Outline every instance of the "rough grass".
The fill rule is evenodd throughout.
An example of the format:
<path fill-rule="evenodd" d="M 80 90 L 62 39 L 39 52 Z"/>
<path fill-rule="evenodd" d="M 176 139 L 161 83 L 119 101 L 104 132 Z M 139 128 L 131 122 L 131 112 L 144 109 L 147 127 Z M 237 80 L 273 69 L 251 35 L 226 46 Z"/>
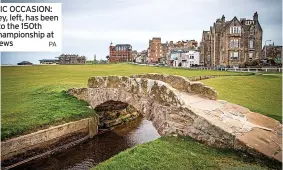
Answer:
<path fill-rule="evenodd" d="M 20 92 L 14 96 L 11 95 L 7 96 L 2 95 L 2 112 L 1 117 L 2 121 L 1 124 L 1 138 L 5 139 L 11 136 L 14 136 L 30 132 L 30 130 L 46 128 L 51 124 L 56 124 L 68 122 L 74 120 L 78 120 L 82 118 L 87 117 L 94 114 L 93 111 L 88 108 L 88 104 L 83 101 L 79 101 L 74 97 L 69 95 L 64 91 L 58 90 L 53 86 L 43 86 L 45 87 L 31 89 L 27 92 L 18 91 Z"/>
<path fill-rule="evenodd" d="M 230 150 L 219 149 L 215 149 L 199 143 L 190 138 L 186 137 L 162 137 L 154 141 L 140 145 L 122 152 L 115 156 L 101 163 L 96 167 L 91 169 L 100 170 L 126 170 L 151 169 L 174 170 L 201 170 L 205 169 L 210 170 L 220 169 L 227 170 L 258 170 L 269 169 L 266 167 L 262 167 L 254 163 L 243 162 L 243 161 L 234 151 Z"/>
<path fill-rule="evenodd" d="M 243 75 L 244 73 L 225 72 L 204 70 L 190 70 L 159 67 L 140 66 L 127 64 L 102 64 L 100 65 L 73 65 L 41 66 L 4 67 L 1 67 L 1 81 L 2 95 L 1 106 L 2 112 L 1 116 L 2 120 L 1 125 L 1 139 L 4 140 L 8 138 L 27 133 L 46 126 L 78 119 L 88 117 L 93 114 L 91 110 L 86 107 L 87 103 L 79 101 L 61 91 L 74 87 L 86 87 L 88 78 L 92 76 L 123 75 L 126 76 L 134 74 L 153 73 L 159 73 L 181 75 L 187 77 L 206 75 Z M 247 83 L 243 81 L 243 85 L 238 86 L 239 90 L 235 92 L 230 90 L 227 96 L 222 96 L 222 90 L 226 90 L 228 86 L 223 85 L 218 88 L 217 84 L 213 84 L 220 93 L 222 99 L 229 99 L 229 95 L 234 96 L 236 101 L 242 100 L 242 98 L 247 92 L 243 90 Z M 252 101 L 248 105 L 244 105 L 250 108 L 256 109 L 262 105 L 255 105 Z M 273 85 L 275 78 L 270 81 L 270 86 L 274 86 L 275 89 L 281 89 L 277 82 Z M 269 98 L 259 98 L 258 101 L 262 103 L 271 102 Z M 274 107 L 278 108 L 280 104 L 270 105 L 264 110 L 270 110 Z M 261 91 L 263 97 L 269 95 L 269 91 Z M 250 76 L 245 79 L 248 82 Z M 254 90 L 260 90 L 261 86 Z M 233 79 L 238 77 L 230 77 Z M 271 112 L 263 112 L 268 114 Z M 209 84 L 209 82 L 204 81 Z"/>
<path fill-rule="evenodd" d="M 248 108 L 252 111 L 260 113 L 268 116 L 278 120 L 282 122 L 282 75 L 277 75 L 263 75 L 253 76 L 221 77 L 210 79 L 202 80 L 202 82 L 206 84 L 215 88 L 219 94 L 219 99 L 221 99 L 244 106 Z"/>

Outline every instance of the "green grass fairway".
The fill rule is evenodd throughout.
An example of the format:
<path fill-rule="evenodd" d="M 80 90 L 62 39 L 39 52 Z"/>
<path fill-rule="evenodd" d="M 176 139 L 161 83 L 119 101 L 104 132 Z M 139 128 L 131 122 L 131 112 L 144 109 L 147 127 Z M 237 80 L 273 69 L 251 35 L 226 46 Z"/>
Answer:
<path fill-rule="evenodd" d="M 244 106 L 248 108 L 252 111 L 260 113 L 281 121 L 282 121 L 282 75 L 273 75 L 275 76 L 267 75 L 257 75 L 259 76 L 254 76 L 220 77 L 212 79 L 202 80 L 202 82 L 206 84 L 215 88 L 219 94 L 219 99 L 221 99 Z"/>
<path fill-rule="evenodd" d="M 234 151 L 221 149 L 215 149 L 199 143 L 195 141 L 190 138 L 172 137 L 162 137 L 154 141 L 140 145 L 122 152 L 115 156 L 103 162 L 93 169 L 98 170 L 153 170 L 157 169 L 168 170 L 213 170 L 217 169 L 230 170 L 260 170 L 269 169 L 266 167 L 262 167 L 254 163 L 248 163 L 243 161 Z"/>
<path fill-rule="evenodd" d="M 61 91 L 74 87 L 86 87 L 89 76 L 127 75 L 146 73 L 155 73 L 174 74 L 189 77 L 204 75 L 240 75 L 242 74 L 231 72 L 224 72 L 200 70 L 190 70 L 159 67 L 140 66 L 127 64 L 106 64 L 104 65 L 74 65 L 42 66 L 3 67 L 1 67 L 1 76 L 2 80 L 1 87 L 2 98 L 1 103 L 2 109 L 1 140 L 33 131 L 40 128 L 46 127 L 51 124 L 61 123 L 88 117 L 94 113 L 86 107 L 87 105 L 85 102 L 79 101 Z M 232 99 L 236 103 L 243 100 L 250 93 L 255 94 L 258 90 L 261 96 L 268 96 L 270 97 L 262 97 L 257 99 L 256 104 L 252 98 L 250 103 L 245 102 L 246 106 L 253 110 L 263 110 L 263 113 L 268 115 L 270 114 L 279 116 L 277 120 L 281 120 L 280 113 L 281 105 L 278 100 L 278 96 L 282 94 L 270 96 L 270 88 L 275 89 L 278 94 L 281 89 L 281 85 L 277 83 L 282 77 L 276 78 L 266 78 L 269 83 L 266 89 L 265 84 L 260 82 L 265 79 L 258 76 L 236 77 L 227 77 L 227 79 L 237 79 L 241 78 L 245 81 L 235 89 L 230 89 L 234 84 L 221 85 L 221 81 L 225 82 L 226 78 L 219 78 L 220 82 L 213 82 L 214 78 L 203 82 L 210 84 L 219 91 L 221 99 L 228 100 Z M 250 78 L 254 79 L 256 88 L 253 89 L 253 85 L 249 85 Z M 252 90 L 247 91 L 245 86 L 249 86 Z M 262 105 L 262 103 L 272 103 L 267 105 Z M 226 95 L 223 92 L 228 91 Z M 272 111 L 271 110 L 277 111 L 276 113 Z"/>

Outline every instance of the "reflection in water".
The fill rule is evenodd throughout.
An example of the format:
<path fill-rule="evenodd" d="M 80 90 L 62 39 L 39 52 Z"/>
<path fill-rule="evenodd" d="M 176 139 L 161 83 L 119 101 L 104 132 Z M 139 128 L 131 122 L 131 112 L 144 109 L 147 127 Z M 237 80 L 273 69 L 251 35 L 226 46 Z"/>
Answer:
<path fill-rule="evenodd" d="M 63 152 L 45 159 L 36 162 L 32 162 L 28 164 L 17 167 L 16 169 L 51 169 L 55 170 L 60 169 L 88 169 L 93 166 L 103 161 L 108 159 L 113 156 L 126 149 L 145 142 L 151 141 L 158 138 L 159 134 L 153 126 L 151 122 L 143 119 L 144 118 L 137 118 L 137 119 L 127 123 L 126 125 L 122 125 L 118 127 L 113 130 L 100 135 L 96 136 L 92 139 L 90 139 L 83 143 L 73 147 Z"/>

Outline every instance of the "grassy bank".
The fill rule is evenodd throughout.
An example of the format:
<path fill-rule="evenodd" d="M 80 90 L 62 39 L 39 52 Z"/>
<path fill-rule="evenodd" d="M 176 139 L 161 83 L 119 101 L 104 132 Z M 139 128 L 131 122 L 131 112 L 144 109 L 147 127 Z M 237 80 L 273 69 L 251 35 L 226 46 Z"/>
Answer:
<path fill-rule="evenodd" d="M 260 170 L 267 169 L 266 167 L 262 167 L 254 163 L 243 162 L 243 160 L 234 152 L 230 150 L 216 149 L 207 146 L 199 143 L 190 138 L 180 137 L 162 137 L 154 141 L 140 145 L 134 148 L 129 149 L 103 162 L 93 169 L 98 170 L 121 170 L 119 169 L 128 170 L 146 169 L 181 170 L 197 170 L 208 169 L 215 170 L 213 169 L 234 170 Z"/>
<path fill-rule="evenodd" d="M 1 118 L 2 118 L 1 135 L 2 140 L 11 137 L 33 131 L 39 128 L 45 127 L 49 125 L 78 119 L 88 117 L 93 113 L 86 107 L 86 103 L 81 101 L 79 102 L 74 98 L 61 91 L 74 87 L 86 87 L 88 78 L 91 76 L 124 75 L 126 76 L 134 74 L 153 73 L 159 73 L 181 75 L 187 77 L 206 75 L 240 75 L 242 74 L 231 72 L 225 72 L 202 70 L 190 70 L 159 67 L 140 66 L 127 64 L 102 64 L 100 65 L 75 65 L 43 66 L 4 67 L 1 67 L 1 72 L 2 84 L 1 82 L 2 94 L 1 106 L 2 111 Z M 203 82 L 210 84 L 217 89 L 220 93 L 221 98 L 228 101 L 232 98 L 237 103 L 250 91 L 246 91 L 245 86 L 249 81 L 250 76 L 244 79 L 243 85 L 236 87 L 240 90 L 228 91 L 226 96 L 221 92 L 229 90 L 230 83 L 227 86 L 211 82 L 208 80 Z M 264 105 L 265 114 L 269 115 L 274 107 L 278 110 L 280 103 L 273 105 Z M 270 85 L 277 91 L 281 88 L 275 79 L 270 79 Z M 260 90 L 263 86 L 259 85 L 254 91 L 259 89 L 262 96 L 268 96 L 270 91 Z M 263 107 L 250 102 L 246 106 L 249 108 L 259 109 Z M 259 98 L 257 102 L 264 103 L 270 102 L 270 98 Z M 253 79 L 259 79 L 255 75 Z M 226 79 L 218 79 L 225 82 Z M 260 83 L 261 79 L 255 82 Z M 233 79 L 238 77 L 230 77 Z M 278 116 L 281 112 L 276 114 Z"/>
<path fill-rule="evenodd" d="M 282 74 L 280 75 L 273 75 L 275 76 L 268 75 L 248 76 L 226 77 L 218 77 L 218 78 L 202 80 L 202 82 L 206 84 L 215 88 L 219 94 L 219 99 L 221 99 L 244 106 L 255 112 L 263 114 L 278 120 L 282 122 Z"/>

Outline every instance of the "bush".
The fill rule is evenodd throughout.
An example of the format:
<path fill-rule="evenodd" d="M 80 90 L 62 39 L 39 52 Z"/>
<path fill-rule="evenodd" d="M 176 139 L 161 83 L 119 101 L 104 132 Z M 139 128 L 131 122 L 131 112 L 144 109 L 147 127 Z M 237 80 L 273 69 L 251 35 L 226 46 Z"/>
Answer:
<path fill-rule="evenodd" d="M 256 66 L 260 64 L 258 63 L 260 63 L 258 59 L 254 60 L 251 62 L 252 67 L 253 66 Z"/>

